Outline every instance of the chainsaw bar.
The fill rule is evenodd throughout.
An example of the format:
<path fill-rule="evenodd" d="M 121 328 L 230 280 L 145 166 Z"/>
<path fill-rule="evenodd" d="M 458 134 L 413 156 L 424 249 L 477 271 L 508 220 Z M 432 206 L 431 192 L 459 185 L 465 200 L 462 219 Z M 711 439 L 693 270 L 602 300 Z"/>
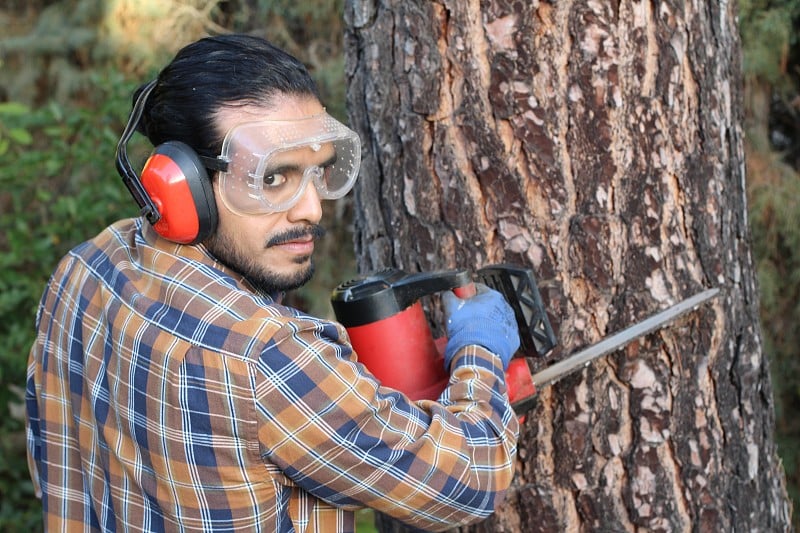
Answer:
<path fill-rule="evenodd" d="M 616 351 L 633 341 L 657 330 L 687 313 L 697 308 L 701 304 L 716 296 L 719 292 L 719 288 L 712 288 L 701 292 L 626 328 L 620 332 L 610 335 L 599 342 L 579 351 L 556 363 L 532 375 L 533 384 L 537 390 L 550 385 L 571 374 L 583 368 L 596 359 L 603 356 Z M 534 399 L 534 395 L 515 402 L 511 405 L 517 412 L 521 412 L 529 408 Z"/>

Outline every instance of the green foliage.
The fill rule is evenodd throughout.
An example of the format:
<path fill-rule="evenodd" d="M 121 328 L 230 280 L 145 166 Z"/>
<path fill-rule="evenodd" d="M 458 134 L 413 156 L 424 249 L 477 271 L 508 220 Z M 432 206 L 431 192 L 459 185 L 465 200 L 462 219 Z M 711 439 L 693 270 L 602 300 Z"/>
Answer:
<path fill-rule="evenodd" d="M 344 0 L 260 0 L 252 1 L 241 0 L 225 3 L 222 16 L 226 13 L 230 14 L 230 27 L 236 31 L 246 31 L 252 27 L 252 20 L 265 21 L 259 32 L 274 43 L 290 52 L 306 64 L 319 85 L 323 102 L 333 116 L 346 122 L 344 66 L 344 25 L 343 20 Z"/>
<path fill-rule="evenodd" d="M 797 24 L 800 20 L 800 0 L 741 0 L 739 4 L 740 14 L 740 31 L 743 43 L 743 69 L 746 76 L 757 78 L 772 85 L 785 86 L 789 81 L 787 74 L 787 62 L 790 48 L 798 46 Z"/>
<path fill-rule="evenodd" d="M 34 324 L 36 308 L 47 280 L 58 260 L 75 244 L 95 234 L 116 218 L 136 213 L 114 167 L 114 147 L 121 127 L 120 111 L 128 108 L 132 87 L 119 76 L 109 73 L 97 74 L 93 80 L 101 106 L 90 109 L 53 102 L 35 110 L 13 102 L 0 105 L 0 221 L 0 316 L 0 425 L 0 431 L 5 436 L 0 454 L 0 490 L 4 495 L 0 509 L 0 530 L 20 530 L 31 525 L 31 516 L 40 516 L 40 508 L 34 499 L 26 465 L 19 387 L 24 387 L 28 353 L 35 334 Z"/>
<path fill-rule="evenodd" d="M 43 289 L 58 260 L 73 246 L 93 236 L 114 220 L 136 214 L 135 206 L 114 168 L 114 149 L 131 104 L 132 89 L 170 58 L 176 49 L 204 34 L 231 31 L 259 33 L 292 52 L 311 68 L 330 112 L 345 120 L 342 20 L 343 0 L 288 1 L 210 0 L 164 2 L 133 0 L 61 0 L 42 2 L 36 0 L 0 6 L 0 233 L 0 413 L 0 531 L 41 531 L 41 505 L 34 495 L 27 468 L 22 397 L 28 353 L 35 336 L 35 314 Z M 318 277 L 294 296 L 311 312 L 327 314 L 328 293 L 334 284 L 352 277 L 352 239 L 345 226 L 347 201 L 326 217 L 330 233 L 318 262 Z M 136 135 L 129 150 L 135 165 L 150 150 L 142 138 Z M 369 521 L 369 515 L 359 514 L 359 521 Z"/>
<path fill-rule="evenodd" d="M 768 146 L 769 123 L 791 122 L 791 118 L 775 116 L 775 112 L 790 114 L 791 104 L 773 107 L 769 116 L 749 116 L 748 143 L 748 187 L 750 222 L 754 257 L 756 261 L 760 292 L 762 334 L 765 355 L 769 358 L 776 409 L 776 441 L 787 478 L 787 488 L 796 510 L 800 509 L 800 419 L 793 415 L 800 407 L 800 302 L 800 170 L 789 166 Z M 743 0 L 739 3 L 744 69 L 751 100 L 766 93 L 768 102 L 789 101 L 798 97 L 799 67 L 791 62 L 800 59 L 800 39 L 796 31 L 800 18 L 800 0 Z M 793 526 L 800 531 L 800 513 L 794 511 Z M 755 115 L 756 107 L 747 110 Z M 751 127 L 760 122 L 763 128 Z"/>
<path fill-rule="evenodd" d="M 0 531 L 41 531 L 41 508 L 37 504 L 26 466 L 25 435 L 23 431 L 13 431 L 0 441 L 0 495 L 4 495 L 0 500 Z M 16 395 L 18 402 L 22 400 L 23 391 L 22 387 L 14 387 L 12 392 Z M 23 415 L 18 409 L 14 414 L 17 419 Z"/>
<path fill-rule="evenodd" d="M 326 43 L 326 46 L 336 48 L 341 45 L 343 26 L 342 16 L 345 0 L 256 0 L 233 2 L 225 9 L 233 15 L 232 27 L 236 30 L 240 30 L 252 24 L 253 19 L 270 22 L 263 26 L 274 40 L 284 40 L 282 44 L 294 47 L 301 46 L 307 48 L 318 41 Z"/>
<path fill-rule="evenodd" d="M 794 415 L 800 407 L 800 358 L 797 353 L 800 342 L 800 265 L 800 175 L 795 171 L 775 161 L 771 166 L 772 180 L 749 187 L 750 208 L 754 255 L 756 259 L 760 287 L 761 317 L 765 354 L 769 357 L 776 405 L 776 440 L 787 477 L 788 490 L 796 508 L 800 497 L 800 420 Z M 794 520 L 796 526 L 800 525 L 796 514 Z"/>

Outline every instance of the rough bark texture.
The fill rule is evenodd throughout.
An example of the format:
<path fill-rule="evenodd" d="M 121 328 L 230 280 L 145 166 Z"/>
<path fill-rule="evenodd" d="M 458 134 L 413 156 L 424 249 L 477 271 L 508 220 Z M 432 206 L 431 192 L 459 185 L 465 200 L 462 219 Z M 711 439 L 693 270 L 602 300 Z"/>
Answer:
<path fill-rule="evenodd" d="M 412 271 L 510 262 L 534 267 L 560 343 L 543 366 L 709 286 L 720 287 L 722 296 L 678 322 L 544 390 L 522 429 L 516 481 L 503 507 L 474 531 L 782 531 L 791 528 L 783 471 L 775 452 L 772 392 L 758 325 L 758 298 L 746 216 L 739 45 L 734 3 L 695 1 L 349 0 L 345 10 L 349 117 L 364 141 L 364 164 L 357 190 L 356 248 L 361 272 L 393 265 Z"/>

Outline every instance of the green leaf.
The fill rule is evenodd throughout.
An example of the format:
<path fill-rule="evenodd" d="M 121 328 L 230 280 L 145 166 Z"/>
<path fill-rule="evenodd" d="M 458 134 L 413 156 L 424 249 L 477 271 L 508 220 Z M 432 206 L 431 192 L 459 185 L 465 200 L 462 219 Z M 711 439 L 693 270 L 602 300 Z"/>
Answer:
<path fill-rule="evenodd" d="M 12 128 L 8 130 L 8 136 L 13 140 L 19 144 L 25 145 L 29 145 L 32 143 L 33 139 L 30 133 L 26 130 L 22 128 Z"/>
<path fill-rule="evenodd" d="M 0 104 L 0 115 L 13 116 L 19 116 L 27 114 L 31 112 L 30 108 L 24 104 L 17 102 L 4 102 Z"/>

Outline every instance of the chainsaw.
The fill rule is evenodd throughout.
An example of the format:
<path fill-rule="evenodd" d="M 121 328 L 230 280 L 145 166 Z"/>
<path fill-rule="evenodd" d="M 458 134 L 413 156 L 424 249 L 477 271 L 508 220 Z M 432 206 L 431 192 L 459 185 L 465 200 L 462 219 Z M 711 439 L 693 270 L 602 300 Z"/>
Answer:
<path fill-rule="evenodd" d="M 409 274 L 399 269 L 392 268 L 342 283 L 332 293 L 331 302 L 336 318 L 346 329 L 359 360 L 384 385 L 402 391 L 412 400 L 436 400 L 447 385 L 450 377 L 443 364 L 443 354 L 447 339 L 443 337 L 434 339 L 422 306 L 422 298 L 450 289 L 459 297 L 467 298 L 475 293 L 474 282 L 480 282 L 500 292 L 514 311 L 520 338 L 520 348 L 506 370 L 506 382 L 510 403 L 518 414 L 530 409 L 537 391 L 583 368 L 596 359 L 620 349 L 632 341 L 661 328 L 714 297 L 720 290 L 715 288 L 705 290 L 532 374 L 528 362 L 528 358 L 545 356 L 557 345 L 557 340 L 545 309 L 532 271 L 515 265 L 499 264 L 485 267 L 472 274 L 467 270 L 447 270 Z"/>

